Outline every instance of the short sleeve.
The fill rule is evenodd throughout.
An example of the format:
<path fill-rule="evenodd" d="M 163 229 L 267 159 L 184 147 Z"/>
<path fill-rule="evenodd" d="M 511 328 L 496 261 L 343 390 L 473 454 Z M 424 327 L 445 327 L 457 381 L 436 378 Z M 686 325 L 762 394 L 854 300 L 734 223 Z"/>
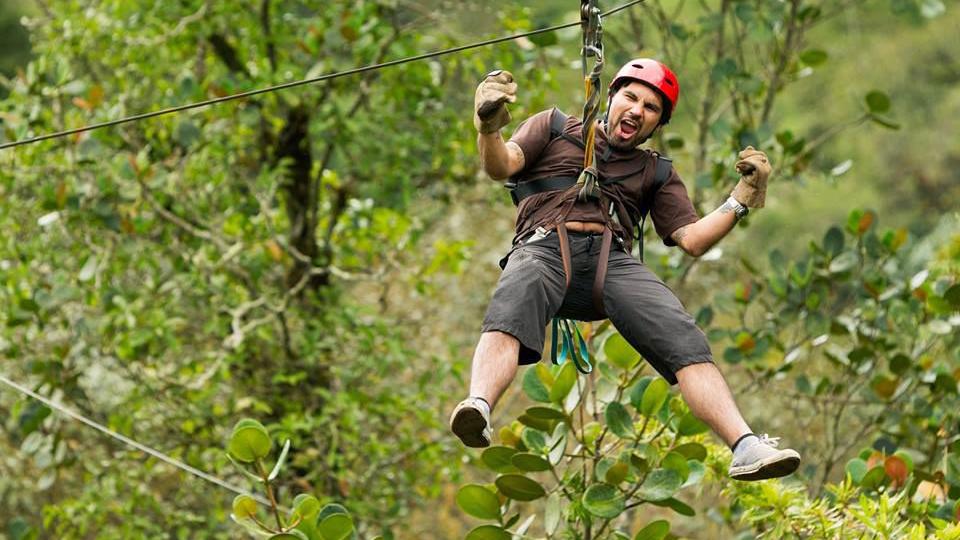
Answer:
<path fill-rule="evenodd" d="M 528 118 L 519 125 L 510 138 L 510 142 L 516 143 L 524 154 L 525 167 L 537 161 L 544 149 L 550 141 L 550 126 L 552 109 L 542 111 Z"/>
<path fill-rule="evenodd" d="M 668 247 L 677 245 L 670 236 L 681 227 L 697 222 L 699 217 L 688 195 L 685 185 L 675 169 L 671 168 L 670 176 L 654 196 L 651 216 L 657 233 Z"/>

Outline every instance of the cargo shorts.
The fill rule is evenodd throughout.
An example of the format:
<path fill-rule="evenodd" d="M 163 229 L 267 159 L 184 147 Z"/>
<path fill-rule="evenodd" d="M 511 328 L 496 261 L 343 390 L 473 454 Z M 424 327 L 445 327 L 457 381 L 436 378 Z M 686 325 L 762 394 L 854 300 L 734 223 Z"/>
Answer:
<path fill-rule="evenodd" d="M 513 335 L 520 343 L 519 364 L 531 364 L 540 361 L 544 345 L 547 325 L 554 316 L 584 321 L 607 318 L 633 348 L 671 384 L 677 384 L 676 372 L 688 365 L 713 361 L 707 338 L 670 288 L 630 254 L 614 245 L 610 252 L 603 296 L 606 318 L 593 305 L 592 290 L 602 238 L 601 234 L 569 232 L 572 278 L 567 290 L 558 236 L 554 231 L 544 236 L 539 234 L 517 244 L 501 261 L 502 273 L 484 319 L 482 332 L 498 331 Z"/>

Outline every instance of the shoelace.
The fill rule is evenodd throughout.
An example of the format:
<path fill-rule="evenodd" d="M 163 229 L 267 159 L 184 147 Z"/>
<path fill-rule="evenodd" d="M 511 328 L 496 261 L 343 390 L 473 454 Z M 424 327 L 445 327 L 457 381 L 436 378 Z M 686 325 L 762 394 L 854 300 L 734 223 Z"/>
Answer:
<path fill-rule="evenodd" d="M 760 443 L 763 443 L 776 449 L 779 445 L 780 437 L 771 437 L 766 434 L 763 434 L 758 437 Z"/>

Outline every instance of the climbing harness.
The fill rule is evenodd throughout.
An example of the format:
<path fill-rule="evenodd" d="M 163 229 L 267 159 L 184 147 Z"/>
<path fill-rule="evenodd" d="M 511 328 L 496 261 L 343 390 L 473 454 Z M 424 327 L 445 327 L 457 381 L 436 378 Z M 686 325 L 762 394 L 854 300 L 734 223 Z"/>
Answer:
<path fill-rule="evenodd" d="M 532 179 L 521 182 L 512 180 L 505 184 L 515 205 L 531 195 L 549 191 L 563 191 L 578 186 L 576 197 L 565 201 L 546 230 L 553 230 L 557 233 L 565 277 L 565 289 L 569 289 L 572 276 L 572 267 L 566 219 L 576 202 L 594 201 L 604 209 L 605 221 L 592 291 L 593 308 L 597 315 L 604 317 L 603 292 L 613 235 L 612 223 L 619 220 L 618 214 L 622 209 L 622 203 L 611 199 L 603 188 L 635 176 L 639 171 L 616 177 L 602 177 L 598 169 L 599 162 L 608 159 L 608 154 L 597 158 L 595 136 L 600 108 L 601 91 L 600 78 L 603 66 L 602 22 L 597 0 L 581 0 L 581 24 L 583 32 L 581 59 L 585 90 L 585 99 L 580 139 L 564 133 L 567 116 L 555 108 L 551 113 L 550 142 L 560 137 L 584 150 L 583 167 L 578 177 L 553 177 Z M 578 371 L 587 374 L 593 371 L 588 348 L 575 320 L 555 317 L 552 322 L 551 362 L 563 365 L 568 359 L 573 361 Z M 655 154 L 655 167 L 653 183 L 645 194 L 639 210 L 639 235 L 641 259 L 642 255 L 643 228 L 655 194 L 668 179 L 672 168 L 672 163 L 668 158 Z M 588 66 L 592 57 L 593 67 Z M 623 245 L 622 239 L 616 239 Z"/>

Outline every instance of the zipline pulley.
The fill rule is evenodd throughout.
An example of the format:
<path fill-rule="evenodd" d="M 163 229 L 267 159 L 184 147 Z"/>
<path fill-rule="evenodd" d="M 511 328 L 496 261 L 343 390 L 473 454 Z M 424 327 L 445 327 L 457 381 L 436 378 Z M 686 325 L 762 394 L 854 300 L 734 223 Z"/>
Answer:
<path fill-rule="evenodd" d="M 596 160 L 594 143 L 596 123 L 600 108 L 601 93 L 600 78 L 603 66 L 602 24 L 601 13 L 596 0 L 581 0 L 581 23 L 583 38 L 581 53 L 582 67 L 585 89 L 585 100 L 582 119 L 582 139 L 585 145 L 584 166 L 578 181 L 580 188 L 578 199 L 584 201 L 599 198 L 598 173 L 595 166 Z M 589 58 L 593 58 L 593 67 L 589 66 Z"/>

